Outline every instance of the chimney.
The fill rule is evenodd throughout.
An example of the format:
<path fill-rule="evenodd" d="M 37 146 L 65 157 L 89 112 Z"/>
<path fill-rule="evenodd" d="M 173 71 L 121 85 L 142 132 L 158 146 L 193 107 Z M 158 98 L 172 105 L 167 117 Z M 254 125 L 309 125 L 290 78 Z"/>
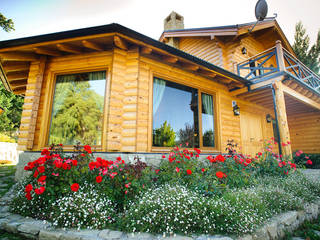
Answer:
<path fill-rule="evenodd" d="M 164 19 L 164 31 L 173 30 L 184 29 L 184 17 L 173 11 L 172 11 L 169 16 Z M 179 40 L 178 38 L 168 37 L 166 43 L 167 44 L 174 47 L 179 48 Z"/>
<path fill-rule="evenodd" d="M 172 11 L 170 15 L 166 18 L 165 17 L 164 24 L 164 31 L 170 30 L 183 29 L 184 29 L 184 17 L 180 15 L 173 11 Z"/>

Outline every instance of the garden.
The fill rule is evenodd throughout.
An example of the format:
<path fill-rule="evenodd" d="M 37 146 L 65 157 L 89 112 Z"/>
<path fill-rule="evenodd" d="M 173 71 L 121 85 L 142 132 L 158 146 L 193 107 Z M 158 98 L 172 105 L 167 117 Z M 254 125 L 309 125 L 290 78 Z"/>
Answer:
<path fill-rule="evenodd" d="M 270 140 L 264 143 L 264 150 L 253 156 L 245 156 L 236 152 L 234 143 L 229 142 L 226 154 L 201 158 L 201 150 L 175 146 L 170 153 L 162 155 L 162 161 L 158 167 L 150 166 L 139 160 L 134 163 L 127 163 L 119 157 L 114 160 L 107 160 L 99 157 L 95 158 L 90 146 L 76 146 L 73 153 L 64 153 L 62 145 L 53 145 L 48 149 L 44 149 L 39 158 L 25 166 L 24 170 L 30 172 L 29 176 L 16 186 L 16 195 L 10 205 L 11 212 L 30 217 L 51 222 L 55 226 L 61 228 L 86 229 L 114 229 L 126 232 L 145 232 L 165 235 L 220 234 L 240 235 L 251 233 L 275 215 L 292 210 L 302 210 L 307 203 L 320 200 L 320 183 L 306 178 L 298 169 L 314 164 L 311 159 L 301 151 L 294 153 L 299 160 L 296 164 L 293 159 L 281 156 L 273 152 L 274 141 Z"/>

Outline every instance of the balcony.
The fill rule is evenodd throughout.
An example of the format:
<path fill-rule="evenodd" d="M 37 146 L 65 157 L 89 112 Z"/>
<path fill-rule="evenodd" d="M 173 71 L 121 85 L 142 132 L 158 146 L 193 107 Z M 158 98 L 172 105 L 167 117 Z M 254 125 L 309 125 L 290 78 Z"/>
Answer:
<path fill-rule="evenodd" d="M 276 77 L 282 75 L 287 75 L 288 78 L 295 80 L 302 85 L 312 91 L 320 95 L 320 76 L 312 71 L 288 51 L 282 47 L 280 42 L 277 42 L 276 46 L 265 51 L 242 62 L 237 65 L 238 76 L 239 75 L 250 81 L 254 83 L 265 81 Z"/>

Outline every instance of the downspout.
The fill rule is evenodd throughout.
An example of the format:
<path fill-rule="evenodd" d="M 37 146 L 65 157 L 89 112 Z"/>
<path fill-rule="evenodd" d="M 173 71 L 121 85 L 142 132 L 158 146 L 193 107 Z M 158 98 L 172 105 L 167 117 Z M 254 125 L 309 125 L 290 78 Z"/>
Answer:
<path fill-rule="evenodd" d="M 275 115 L 276 125 L 276 130 L 279 137 L 279 141 L 281 139 L 280 136 L 280 134 L 278 122 L 277 107 L 275 101 L 276 103 L 275 98 L 275 90 L 273 86 L 271 85 L 273 100 L 274 111 Z M 282 149 L 280 141 L 278 143 L 279 155 L 282 155 Z"/>

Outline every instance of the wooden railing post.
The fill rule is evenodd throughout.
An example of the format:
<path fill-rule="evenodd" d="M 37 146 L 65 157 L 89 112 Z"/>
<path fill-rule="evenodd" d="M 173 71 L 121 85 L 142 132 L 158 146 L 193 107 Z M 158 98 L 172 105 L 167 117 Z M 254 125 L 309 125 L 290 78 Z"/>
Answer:
<path fill-rule="evenodd" d="M 292 153 L 290 141 L 290 135 L 287 118 L 283 89 L 281 81 L 275 81 L 272 86 L 273 87 L 273 91 L 275 108 L 276 119 L 280 135 L 280 142 L 277 144 L 281 144 L 282 154 L 291 158 L 292 157 Z"/>
<path fill-rule="evenodd" d="M 276 54 L 278 67 L 280 72 L 283 71 L 285 71 L 285 66 L 284 55 L 282 45 L 280 40 L 277 40 L 276 43 Z"/>

